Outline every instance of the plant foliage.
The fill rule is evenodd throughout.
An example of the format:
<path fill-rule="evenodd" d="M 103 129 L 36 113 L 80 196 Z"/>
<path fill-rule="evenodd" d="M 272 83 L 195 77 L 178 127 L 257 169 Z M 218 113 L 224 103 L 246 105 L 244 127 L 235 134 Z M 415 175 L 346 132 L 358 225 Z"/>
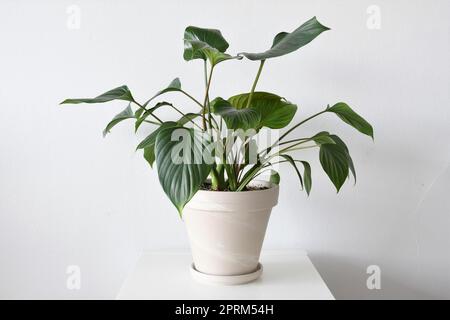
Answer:
<path fill-rule="evenodd" d="M 309 196 L 312 186 L 311 165 L 302 159 L 297 159 L 299 150 L 318 147 L 320 164 L 338 192 L 351 173 L 356 178 L 355 168 L 347 146 L 337 135 L 322 130 L 313 137 L 286 138 L 305 123 L 323 114 L 333 113 L 344 122 L 367 136 L 374 137 L 372 126 L 346 103 L 339 102 L 305 118 L 288 129 L 270 146 L 260 150 L 254 138 L 262 128 L 283 129 L 292 123 L 298 109 L 297 105 L 274 93 L 255 91 L 266 60 L 291 53 L 301 48 L 329 29 L 313 17 L 290 33 L 281 31 L 275 36 L 269 49 L 259 53 L 242 52 L 234 56 L 226 52 L 230 45 L 219 30 L 188 26 L 184 33 L 184 48 L 183 57 L 186 61 L 199 60 L 203 63 L 205 88 L 203 99 L 198 99 L 182 89 L 181 81 L 177 77 L 166 87 L 160 90 L 143 103 L 137 102 L 127 86 L 118 87 L 94 98 L 66 99 L 60 104 L 101 103 L 117 100 L 127 101 L 128 105 L 109 122 L 104 130 L 104 136 L 120 122 L 132 119 L 136 130 L 145 125 L 151 128 L 149 135 L 138 144 L 137 149 L 143 151 L 144 157 L 152 168 L 155 163 L 161 186 L 181 215 L 184 205 L 207 183 L 212 190 L 238 192 L 247 190 L 248 184 L 263 172 L 270 172 L 268 180 L 274 184 L 280 184 L 280 174 L 272 168 L 277 163 L 290 164 L 302 187 Z M 209 95 L 213 72 L 219 63 L 231 60 L 242 60 L 243 56 L 252 61 L 259 61 L 259 67 L 250 92 L 240 93 L 226 99 L 219 97 L 211 100 Z M 185 96 L 197 109 L 187 112 L 167 101 L 155 101 L 161 96 L 170 92 L 176 92 Z M 176 118 L 167 120 L 161 118 L 157 114 L 160 109 L 169 109 L 177 114 Z M 238 150 L 228 147 L 238 141 L 242 144 Z M 246 135 L 241 133 L 252 131 Z"/>

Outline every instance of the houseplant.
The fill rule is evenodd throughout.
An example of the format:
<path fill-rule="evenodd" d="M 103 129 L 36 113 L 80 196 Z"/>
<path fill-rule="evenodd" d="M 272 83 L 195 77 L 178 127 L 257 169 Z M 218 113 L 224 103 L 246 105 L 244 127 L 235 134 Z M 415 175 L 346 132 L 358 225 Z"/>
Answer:
<path fill-rule="evenodd" d="M 259 276 L 261 269 L 258 260 L 267 224 L 272 208 L 277 202 L 280 177 L 273 166 L 278 163 L 286 163 L 292 166 L 303 188 L 309 196 L 312 185 L 310 163 L 294 158 L 293 152 L 308 148 L 318 148 L 321 165 L 338 192 L 350 173 L 356 178 L 354 166 L 346 144 L 336 135 L 323 131 L 309 137 L 292 138 L 292 133 L 305 123 L 320 115 L 333 113 L 360 132 L 373 138 L 372 126 L 343 102 L 333 104 L 295 124 L 267 146 L 261 148 L 257 139 L 262 130 L 281 129 L 290 124 L 297 110 L 296 105 L 273 93 L 256 91 L 256 85 L 267 60 L 293 52 L 307 44 L 323 32 L 329 30 L 314 17 L 290 33 L 281 32 L 276 35 L 270 48 L 262 53 L 242 53 L 231 55 L 225 52 L 229 46 L 219 30 L 187 27 L 184 34 L 184 57 L 185 61 L 198 60 L 203 61 L 205 88 L 204 96 L 200 101 L 183 89 L 178 78 L 143 103 L 138 102 L 126 86 L 121 86 L 92 99 L 67 99 L 60 104 L 102 103 L 114 100 L 128 101 L 128 106 L 108 123 L 104 131 L 104 136 L 118 123 L 128 119 L 135 120 L 135 131 L 144 125 L 152 126 L 152 131 L 137 147 L 151 166 L 155 163 L 162 188 L 185 221 L 190 239 L 194 262 L 192 269 L 195 276 L 199 278 L 224 283 L 240 283 L 249 281 Z M 260 63 L 250 92 L 238 94 L 226 99 L 220 97 L 210 98 L 209 93 L 215 68 L 224 62 L 243 58 Z M 167 92 L 176 92 L 183 95 L 198 108 L 193 112 L 186 112 L 169 102 L 156 100 Z M 180 115 L 174 120 L 163 120 L 157 114 L 161 108 L 171 108 Z M 268 181 L 255 180 L 263 172 L 270 173 Z"/>

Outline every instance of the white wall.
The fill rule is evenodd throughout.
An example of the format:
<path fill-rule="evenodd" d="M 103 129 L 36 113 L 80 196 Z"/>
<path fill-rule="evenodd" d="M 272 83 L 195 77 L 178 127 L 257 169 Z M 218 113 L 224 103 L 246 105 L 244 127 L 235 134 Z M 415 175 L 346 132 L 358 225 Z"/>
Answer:
<path fill-rule="evenodd" d="M 201 63 L 185 63 L 182 58 L 182 32 L 187 25 L 218 27 L 230 42 L 230 52 L 264 50 L 278 31 L 288 31 L 315 15 L 332 29 L 298 52 L 266 63 L 258 88 L 279 93 L 300 105 L 297 120 L 320 110 L 327 103 L 346 101 L 374 125 L 375 143 L 329 115 L 303 128 L 305 134 L 325 129 L 338 133 L 347 141 L 356 165 L 359 180 L 355 186 L 348 182 L 338 196 L 320 169 L 316 152 L 305 153 L 305 158 L 313 161 L 313 192 L 308 199 L 298 189 L 296 179 L 288 167 L 283 168 L 280 202 L 273 213 L 265 244 L 266 248 L 305 248 L 336 298 L 450 298 L 450 234 L 450 202 L 447 191 L 450 187 L 449 30 L 449 1 L 439 1 L 182 1 L 12 1 L 0 3 L 0 138 L 0 298 L 113 298 L 126 274 L 143 249 L 188 248 L 184 225 L 158 185 L 157 178 L 134 148 L 145 133 L 134 137 L 131 122 L 114 129 L 109 137 L 102 139 L 101 131 L 109 119 L 124 107 L 124 103 L 59 107 L 58 103 L 66 97 L 91 96 L 126 83 L 138 99 L 144 100 L 179 75 L 186 90 L 200 96 L 203 85 Z M 219 65 L 211 95 L 227 96 L 248 90 L 258 64 L 245 61 Z M 67 265 L 80 265 L 82 274 L 82 286 L 80 291 L 66 290 Z M 382 272 L 382 290 L 366 289 L 366 267 L 379 264 Z M 381 30 L 367 28 L 367 7 L 374 4 L 381 8 Z M 67 29 L 67 7 L 77 5 L 81 10 L 80 30 Z M 190 108 L 181 97 L 172 95 L 173 100 Z"/>

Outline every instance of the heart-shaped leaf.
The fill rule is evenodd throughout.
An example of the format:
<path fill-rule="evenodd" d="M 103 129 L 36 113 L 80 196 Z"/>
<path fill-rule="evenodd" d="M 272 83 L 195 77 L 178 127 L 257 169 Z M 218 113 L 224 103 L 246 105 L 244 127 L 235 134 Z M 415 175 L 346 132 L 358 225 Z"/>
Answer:
<path fill-rule="evenodd" d="M 267 127 L 274 129 L 279 129 L 288 125 L 293 118 L 297 110 L 297 106 L 285 100 L 278 95 L 266 92 L 254 92 L 249 108 L 258 111 L 261 115 L 261 120 L 258 128 Z M 232 105 L 238 109 L 246 108 L 251 93 L 246 93 L 244 94 L 240 94 L 229 98 L 228 100 Z"/>
<path fill-rule="evenodd" d="M 163 129 L 158 133 L 155 146 L 157 169 L 160 182 L 164 191 L 178 210 L 180 215 L 185 205 L 194 195 L 208 176 L 211 170 L 211 165 L 207 164 L 203 161 L 203 142 L 200 134 L 195 130 L 177 126 Z M 174 156 L 179 156 L 182 151 L 182 159 L 174 159 Z M 181 137 L 181 141 L 177 139 Z"/>
<path fill-rule="evenodd" d="M 225 52 L 229 45 L 227 41 L 223 37 L 220 31 L 215 29 L 207 29 L 190 26 L 186 28 L 184 35 L 184 59 L 187 61 L 198 59 L 207 60 L 214 66 L 223 61 L 238 58 L 225 53 Z"/>
<path fill-rule="evenodd" d="M 103 131 L 103 136 L 105 137 L 115 125 L 126 119 L 135 119 L 135 115 L 129 103 L 126 109 L 125 109 L 114 117 L 108 124 L 104 130 Z"/>
<path fill-rule="evenodd" d="M 205 60 L 208 58 L 205 53 L 205 49 L 208 48 L 216 49 L 219 52 L 224 53 L 229 45 L 222 35 L 220 31 L 216 29 L 209 29 L 201 28 L 193 26 L 190 26 L 185 29 L 184 36 L 184 52 L 183 56 L 186 61 L 189 61 L 195 59 L 200 59 Z"/>
<path fill-rule="evenodd" d="M 132 102 L 134 100 L 130 91 L 126 85 L 113 89 L 98 96 L 94 98 L 85 98 L 67 99 L 59 104 L 69 104 L 90 103 L 101 103 L 108 102 L 114 100 L 123 100 Z"/>
<path fill-rule="evenodd" d="M 371 125 L 363 118 L 350 108 L 345 102 L 340 102 L 327 109 L 328 112 L 332 112 L 336 114 L 342 120 L 356 129 L 360 132 L 369 136 L 373 138 L 373 129 Z"/>
<path fill-rule="evenodd" d="M 323 32 L 329 30 L 329 28 L 323 25 L 314 17 L 303 24 L 291 33 L 282 32 L 276 35 L 273 41 L 272 47 L 267 51 L 260 53 L 240 53 L 251 60 L 263 60 L 280 56 L 293 52 L 307 44 Z"/>
<path fill-rule="evenodd" d="M 257 128 L 261 119 L 261 114 L 257 111 L 249 108 L 245 109 L 238 109 L 231 105 L 230 102 L 221 98 L 216 98 L 211 102 L 211 106 L 213 113 L 222 117 L 227 125 L 228 129 L 241 129 L 245 130 L 250 129 Z"/>
<path fill-rule="evenodd" d="M 348 149 L 343 141 L 338 137 L 334 135 L 329 136 L 335 141 L 335 144 L 322 144 L 320 147 L 320 151 L 319 156 L 321 164 L 324 170 L 327 174 L 330 179 L 335 186 L 338 192 L 342 186 L 349 174 L 349 167 L 356 179 L 356 174 L 354 169 L 352 160 L 349 154 Z"/>

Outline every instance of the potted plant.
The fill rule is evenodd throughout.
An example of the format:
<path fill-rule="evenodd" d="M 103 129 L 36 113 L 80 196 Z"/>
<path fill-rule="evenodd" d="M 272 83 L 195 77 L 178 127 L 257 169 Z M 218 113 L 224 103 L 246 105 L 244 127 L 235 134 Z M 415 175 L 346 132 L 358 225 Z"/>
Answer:
<path fill-rule="evenodd" d="M 128 101 L 128 106 L 111 120 L 104 130 L 104 136 L 118 123 L 127 119 L 134 119 L 136 132 L 143 125 L 152 126 L 152 131 L 137 147 L 151 166 L 155 163 L 162 188 L 176 208 L 186 224 L 193 256 L 192 274 L 200 280 L 229 284 L 244 283 L 257 278 L 262 272 L 259 256 L 271 210 L 277 203 L 280 177 L 273 166 L 278 163 L 286 163 L 292 166 L 303 188 L 309 196 L 312 184 L 310 164 L 293 156 L 293 152 L 308 148 L 318 148 L 321 165 L 338 192 L 350 173 L 355 176 L 354 166 L 347 145 L 336 135 L 323 131 L 309 137 L 292 137 L 292 133 L 305 123 L 323 114 L 333 114 L 360 132 L 373 138 L 373 127 L 343 101 L 333 104 L 293 125 L 274 141 L 262 148 L 256 139 L 263 130 L 282 129 L 290 124 L 297 110 L 297 106 L 274 93 L 256 91 L 257 83 L 266 61 L 293 52 L 307 44 L 323 32 L 329 30 L 314 17 L 290 33 L 282 31 L 276 35 L 270 48 L 262 53 L 242 53 L 231 55 L 225 52 L 229 45 L 219 30 L 188 26 L 184 33 L 184 57 L 185 61 L 198 60 L 203 61 L 205 88 L 203 98 L 199 100 L 183 89 L 178 78 L 143 103 L 138 102 L 126 86 L 118 87 L 92 99 L 66 99 L 62 104 L 101 103 L 117 100 Z M 220 97 L 212 99 L 209 94 L 215 68 L 223 62 L 241 60 L 245 57 L 252 61 L 259 61 L 259 66 L 251 90 L 225 99 Z M 167 92 L 177 92 L 185 96 L 198 110 L 186 113 L 170 102 L 156 100 Z M 161 119 L 157 111 L 163 108 L 173 109 L 180 116 L 173 120 Z M 254 179 L 264 172 L 271 173 L 266 181 Z"/>

